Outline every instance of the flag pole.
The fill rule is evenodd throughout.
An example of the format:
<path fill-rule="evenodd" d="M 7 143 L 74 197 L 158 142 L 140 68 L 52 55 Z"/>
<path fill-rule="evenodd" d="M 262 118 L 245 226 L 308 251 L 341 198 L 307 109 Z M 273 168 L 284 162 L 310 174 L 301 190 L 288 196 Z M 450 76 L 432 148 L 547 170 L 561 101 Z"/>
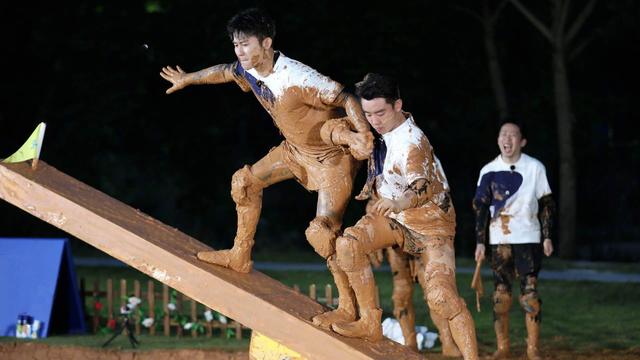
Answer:
<path fill-rule="evenodd" d="M 37 168 L 39 158 L 45 133 L 46 129 L 46 123 L 42 123 L 42 127 L 40 133 L 39 131 L 37 146 L 35 156 L 32 161 L 31 166 L 32 170 L 36 170 Z"/>

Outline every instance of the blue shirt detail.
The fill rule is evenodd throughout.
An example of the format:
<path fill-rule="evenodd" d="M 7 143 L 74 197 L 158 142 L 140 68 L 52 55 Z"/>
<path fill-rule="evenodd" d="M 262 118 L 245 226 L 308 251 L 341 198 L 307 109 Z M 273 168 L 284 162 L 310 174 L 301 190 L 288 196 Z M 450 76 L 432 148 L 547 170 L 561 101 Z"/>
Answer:
<path fill-rule="evenodd" d="M 272 104 L 275 102 L 275 97 L 271 90 L 267 86 L 264 82 L 258 80 L 244 69 L 238 61 L 234 70 L 237 75 L 241 76 L 246 79 L 255 94 L 269 103 Z"/>
<path fill-rule="evenodd" d="M 497 217 L 505 206 L 508 199 L 516 193 L 522 184 L 523 178 L 519 172 L 513 171 L 498 171 L 496 172 L 489 172 L 483 175 L 481 179 L 480 184 L 477 188 L 475 196 L 476 200 L 489 205 L 494 207 L 493 218 Z"/>

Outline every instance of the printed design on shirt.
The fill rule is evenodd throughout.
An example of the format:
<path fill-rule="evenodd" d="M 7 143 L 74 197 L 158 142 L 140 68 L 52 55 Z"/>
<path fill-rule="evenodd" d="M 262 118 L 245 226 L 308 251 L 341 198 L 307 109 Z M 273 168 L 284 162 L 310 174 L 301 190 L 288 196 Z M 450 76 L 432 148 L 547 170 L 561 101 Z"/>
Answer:
<path fill-rule="evenodd" d="M 261 81 L 257 79 L 243 68 L 239 62 L 238 62 L 234 70 L 238 75 L 243 77 L 249 84 L 256 95 L 270 104 L 273 104 L 275 101 L 275 97 L 272 91 Z"/>
<path fill-rule="evenodd" d="M 482 178 L 479 187 L 481 189 L 490 189 L 492 198 L 491 201 L 491 205 L 493 208 L 492 215 L 492 219 L 495 219 L 502 215 L 503 210 L 505 209 L 508 201 L 518 190 L 522 186 L 523 178 L 519 172 L 511 171 L 498 171 L 496 172 L 487 172 Z"/>

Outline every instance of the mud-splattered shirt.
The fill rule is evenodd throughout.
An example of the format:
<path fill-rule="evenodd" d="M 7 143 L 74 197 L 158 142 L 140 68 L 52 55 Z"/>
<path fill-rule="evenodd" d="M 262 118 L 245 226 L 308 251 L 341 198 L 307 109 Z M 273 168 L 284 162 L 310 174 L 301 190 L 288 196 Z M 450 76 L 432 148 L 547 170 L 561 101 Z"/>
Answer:
<path fill-rule="evenodd" d="M 272 117 L 276 125 L 288 143 L 302 153 L 319 159 L 339 150 L 337 146 L 325 144 L 320 137 L 320 129 L 326 120 L 345 116 L 342 107 L 335 103 L 343 89 L 342 85 L 308 66 L 290 58 L 277 51 L 272 73 L 263 77 L 254 69 L 244 70 L 238 61 L 233 65 L 233 77 L 236 83 L 245 91 L 252 91 L 258 100 Z"/>
<path fill-rule="evenodd" d="M 538 217 L 539 207 L 539 199 L 552 193 L 547 179 L 545 167 L 541 162 L 523 153 L 515 164 L 507 164 L 500 155 L 481 169 L 474 200 L 474 207 L 488 206 L 490 218 L 489 231 L 489 241 L 491 245 L 504 244 L 540 243 L 541 238 L 541 229 Z"/>
<path fill-rule="evenodd" d="M 411 230 L 427 237 L 455 236 L 455 214 L 449 193 L 449 186 L 440 162 L 435 156 L 432 148 L 426 136 L 416 124 L 410 114 L 404 114 L 408 117 L 400 126 L 382 136 L 386 146 L 386 153 L 381 174 L 376 177 L 376 190 L 378 195 L 393 200 L 400 198 L 410 187 L 415 182 L 422 179 L 426 180 L 427 186 L 424 190 L 428 196 L 414 208 L 405 209 L 399 213 L 389 216 Z"/>

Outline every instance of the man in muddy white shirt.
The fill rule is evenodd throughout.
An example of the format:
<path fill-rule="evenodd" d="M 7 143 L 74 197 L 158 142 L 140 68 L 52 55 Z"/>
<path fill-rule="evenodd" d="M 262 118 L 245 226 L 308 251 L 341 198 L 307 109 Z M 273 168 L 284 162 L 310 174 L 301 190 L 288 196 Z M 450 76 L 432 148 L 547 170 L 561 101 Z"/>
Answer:
<path fill-rule="evenodd" d="M 509 311 L 512 300 L 512 283 L 515 276 L 520 277 L 520 304 L 525 311 L 525 321 L 528 335 L 527 340 L 527 354 L 530 360 L 541 359 L 538 348 L 541 304 L 537 290 L 537 279 L 541 265 L 542 253 L 549 257 L 553 251 L 551 235 L 555 207 L 546 175 L 545 168 L 541 162 L 520 151 L 527 144 L 522 125 L 507 119 L 499 130 L 498 143 L 501 154 L 481 169 L 473 204 L 476 220 L 476 262 L 485 258 L 486 227 L 489 221 L 489 243 L 491 248 L 495 290 L 493 295 L 494 309 L 494 325 L 497 341 L 497 351 L 492 355 L 496 360 L 510 357 L 509 325 Z"/>
<path fill-rule="evenodd" d="M 358 160 L 366 159 L 371 151 L 373 137 L 357 100 L 343 89 L 342 85 L 308 66 L 290 58 L 272 48 L 275 35 L 275 21 L 262 10 L 251 8 L 236 14 L 227 25 L 228 34 L 232 40 L 237 62 L 217 65 L 192 73 L 186 73 L 180 68 L 164 67 L 160 75 L 173 84 L 166 92 L 171 93 L 191 85 L 235 82 L 244 92 L 252 91 L 257 99 L 270 115 L 285 139 L 252 166 L 246 165 L 232 176 L 231 194 L 235 203 L 238 219 L 233 249 L 197 252 L 199 260 L 247 273 L 252 270 L 251 252 L 261 209 L 263 189 L 285 180 L 295 179 L 308 190 L 318 192 L 318 202 L 316 215 L 305 232 L 306 238 L 316 252 L 326 259 L 342 300 L 337 309 L 314 317 L 314 323 L 327 328 L 333 320 L 354 320 L 355 310 L 346 278 L 335 263 L 335 240 L 342 224 L 342 218 L 350 198 Z"/>
<path fill-rule="evenodd" d="M 377 147 L 369 161 L 369 175 L 367 184 L 358 198 L 365 199 L 372 196 L 377 200 L 369 207 L 370 211 L 353 226 L 346 229 L 336 242 L 337 261 L 340 268 L 346 273 L 358 303 L 359 317 L 358 321 L 338 321 L 331 326 L 334 331 L 349 337 L 360 337 L 373 341 L 381 339 L 381 309 L 377 308 L 375 301 L 375 283 L 368 255 L 380 249 L 392 247 L 401 249 L 408 253 L 421 257 L 424 268 L 422 274 L 426 287 L 425 298 L 431 311 L 446 320 L 457 345 L 465 359 L 478 359 L 474 322 L 464 301 L 458 294 L 455 279 L 455 262 L 453 242 L 455 231 L 455 213 L 442 167 L 437 159 L 427 138 L 414 121 L 409 113 L 403 112 L 397 84 L 392 78 L 376 74 L 369 74 L 355 86 L 366 118 L 383 140 Z"/>

